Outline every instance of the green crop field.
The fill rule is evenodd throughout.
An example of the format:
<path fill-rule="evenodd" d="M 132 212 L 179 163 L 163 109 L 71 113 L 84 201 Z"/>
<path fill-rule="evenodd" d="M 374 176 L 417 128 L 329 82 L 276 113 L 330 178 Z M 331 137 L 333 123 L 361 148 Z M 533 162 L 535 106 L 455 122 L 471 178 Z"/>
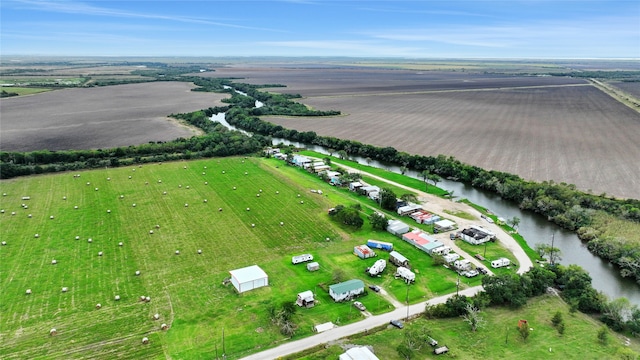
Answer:
<path fill-rule="evenodd" d="M 416 284 L 410 287 L 409 301 L 413 303 L 455 290 L 455 273 L 433 264 L 427 255 L 387 233 L 372 231 L 368 222 L 357 232 L 328 220 L 326 209 L 339 203 L 352 204 L 360 201 L 351 193 L 328 186 L 318 178 L 276 160 L 234 157 L 36 176 L 0 181 L 0 238 L 7 243 L 0 248 L 0 359 L 144 358 L 211 358 L 225 350 L 228 359 L 237 358 L 277 344 L 286 339 L 268 318 L 267 307 L 295 299 L 297 293 L 312 289 L 320 303 L 312 309 L 299 309 L 293 320 L 299 327 L 295 339 L 312 334 L 312 325 L 328 321 L 340 324 L 356 321 L 363 316 L 348 303 L 334 304 L 326 291 L 339 269 L 344 279 L 357 278 L 383 286 L 403 303 L 407 294 L 405 282 L 394 280 L 391 264 L 381 278 L 367 278 L 362 271 L 376 259 L 360 260 L 352 254 L 353 246 L 372 238 L 394 242 L 397 249 L 410 259 L 417 274 Z M 229 270 L 257 264 L 269 275 L 269 286 L 238 295 L 231 285 L 223 285 Z M 374 315 L 393 308 L 381 295 L 371 292 L 360 299 Z M 291 265 L 292 255 L 309 252 L 321 263 L 320 271 L 308 273 L 304 265 Z M 463 279 L 463 287 L 477 285 L 480 279 Z M 364 201 L 363 213 L 372 212 Z M 140 301 L 141 296 L 150 297 L 150 302 Z M 168 324 L 168 331 L 161 330 L 161 324 Z M 322 195 L 309 189 L 324 189 Z M 145 336 L 151 343 L 142 345 Z"/>

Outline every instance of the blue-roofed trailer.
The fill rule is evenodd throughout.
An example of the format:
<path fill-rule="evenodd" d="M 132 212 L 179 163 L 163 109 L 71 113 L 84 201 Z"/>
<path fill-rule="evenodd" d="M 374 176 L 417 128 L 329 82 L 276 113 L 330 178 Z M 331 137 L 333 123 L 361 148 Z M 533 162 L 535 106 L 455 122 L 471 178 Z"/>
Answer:
<path fill-rule="evenodd" d="M 393 245 L 392 243 L 375 240 L 371 239 L 367 241 L 367 246 L 368 246 L 373 249 L 379 249 L 387 251 L 392 251 L 393 249 Z"/>

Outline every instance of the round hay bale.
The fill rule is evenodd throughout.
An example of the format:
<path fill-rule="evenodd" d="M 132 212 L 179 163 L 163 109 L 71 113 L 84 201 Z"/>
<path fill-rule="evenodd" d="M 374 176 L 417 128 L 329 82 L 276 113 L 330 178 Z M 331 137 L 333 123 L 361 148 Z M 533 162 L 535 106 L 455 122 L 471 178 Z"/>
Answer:
<path fill-rule="evenodd" d="M 222 174 L 225 174 L 225 171 L 222 171 Z"/>
<path fill-rule="evenodd" d="M 120 296 L 118 295 L 117 294 L 114 298 L 115 301 L 119 301 L 120 300 Z"/>
<path fill-rule="evenodd" d="M 259 192 L 262 193 L 263 191 L 264 190 L 260 189 Z"/>
<path fill-rule="evenodd" d="M 30 295 L 32 292 L 32 290 L 31 289 L 27 289 L 26 291 L 26 295 Z"/>
<path fill-rule="evenodd" d="M 220 212 L 224 210 L 221 208 L 218 209 L 219 213 Z"/>
<path fill-rule="evenodd" d="M 150 229 L 149 234 L 153 234 L 154 233 L 152 229 L 151 231 Z"/>
<path fill-rule="evenodd" d="M 6 246 L 7 245 L 6 241 L 2 241 L 1 245 L 2 243 L 2 246 Z"/>
<path fill-rule="evenodd" d="M 279 191 L 276 191 L 276 194 L 279 194 Z"/>
<path fill-rule="evenodd" d="M 63 196 L 63 200 L 66 200 L 68 198 L 65 196 Z"/>
<path fill-rule="evenodd" d="M 250 208 L 246 208 L 247 211 L 250 211 Z"/>
<path fill-rule="evenodd" d="M 190 189 L 190 186 L 186 186 L 186 189 Z"/>
<path fill-rule="evenodd" d="M 98 191 L 98 188 L 96 186 L 95 191 Z"/>
<path fill-rule="evenodd" d="M 53 327 L 50 331 L 50 336 L 55 336 L 57 334 L 57 330 L 54 328 Z"/>
<path fill-rule="evenodd" d="M 32 214 L 28 214 L 27 218 L 28 216 L 28 218 L 32 218 Z"/>
<path fill-rule="evenodd" d="M 208 182 L 206 182 L 203 184 L 208 185 Z"/>
<path fill-rule="evenodd" d="M 145 336 L 142 340 L 142 344 L 146 344 L 145 345 L 149 343 L 149 339 L 146 337 Z"/>
<path fill-rule="evenodd" d="M 182 188 L 182 185 L 180 184 L 177 186 L 180 188 Z"/>
<path fill-rule="evenodd" d="M 107 181 L 110 181 L 112 179 L 109 177 L 108 176 Z"/>
<path fill-rule="evenodd" d="M 197 252 L 198 254 L 202 254 L 202 250 L 200 249 L 198 249 Z"/>
<path fill-rule="evenodd" d="M 162 180 L 158 180 L 158 183 L 162 183 Z"/>
<path fill-rule="evenodd" d="M 0 209 L 0 213 L 4 214 L 5 212 L 5 211 L 3 208 L 1 211 Z"/>
<path fill-rule="evenodd" d="M 62 287 L 62 289 L 61 289 L 63 293 L 65 293 L 69 290 L 68 289 L 67 287 Z"/>
<path fill-rule="evenodd" d="M 188 205 L 189 204 L 185 203 L 185 207 L 188 207 Z"/>
<path fill-rule="evenodd" d="M 135 275 L 138 276 L 140 276 L 141 272 L 142 271 L 137 270 L 136 272 L 135 270 Z"/>
<path fill-rule="evenodd" d="M 123 242 L 119 242 L 118 246 L 119 244 L 119 246 L 123 246 Z"/>
<path fill-rule="evenodd" d="M 128 176 L 129 179 L 132 179 L 132 176 Z"/>
<path fill-rule="evenodd" d="M 134 203 L 133 202 L 132 207 L 136 207 L 136 203 Z"/>
<path fill-rule="evenodd" d="M 34 236 L 35 238 L 39 238 L 41 236 L 39 234 L 35 234 Z"/>
<path fill-rule="evenodd" d="M 145 182 L 145 185 L 149 185 L 149 182 Z"/>
<path fill-rule="evenodd" d="M 124 195 L 120 195 L 120 199 L 124 198 Z"/>
<path fill-rule="evenodd" d="M 243 174 L 248 175 L 248 172 L 246 172 Z"/>
<path fill-rule="evenodd" d="M 140 301 L 144 302 L 146 300 L 146 296 L 142 295 L 140 297 Z"/>
<path fill-rule="evenodd" d="M 234 185 L 233 190 L 236 190 L 236 187 Z"/>
<path fill-rule="evenodd" d="M 255 224 L 253 223 L 252 222 L 251 227 L 255 227 Z"/>
<path fill-rule="evenodd" d="M 80 208 L 76 205 L 75 207 L 74 205 L 74 209 L 78 210 L 76 209 Z"/>
<path fill-rule="evenodd" d="M 256 194 L 257 197 L 260 197 L 260 194 Z"/>
<path fill-rule="evenodd" d="M 159 223 L 158 225 L 157 223 L 155 226 L 156 229 L 159 229 L 160 227 Z"/>
<path fill-rule="evenodd" d="M 80 236 L 76 236 L 75 239 L 75 240 L 79 240 L 80 238 Z"/>
<path fill-rule="evenodd" d="M 157 312 L 156 314 L 154 314 L 152 318 L 154 319 L 152 320 L 157 320 L 161 317 L 160 316 Z"/>
<path fill-rule="evenodd" d="M 51 214 L 50 219 L 54 219 L 54 216 L 52 215 Z"/>
<path fill-rule="evenodd" d="M 90 182 L 87 182 L 86 184 L 87 186 L 90 185 Z"/>
<path fill-rule="evenodd" d="M 111 210 L 109 209 L 108 208 L 107 213 L 111 213 Z"/>
<path fill-rule="evenodd" d="M 284 222 L 280 222 L 280 226 L 283 226 L 284 224 Z"/>
<path fill-rule="evenodd" d="M 301 195 L 299 194 L 297 194 L 297 197 L 301 197 Z"/>
<path fill-rule="evenodd" d="M 206 199 L 204 199 L 203 202 L 206 203 L 209 201 Z"/>
<path fill-rule="evenodd" d="M 103 252 L 101 250 L 99 253 L 98 251 L 98 256 L 103 256 Z"/>
<path fill-rule="evenodd" d="M 175 252 L 176 255 L 179 255 L 180 253 L 179 249 L 178 251 L 177 249 Z"/>
<path fill-rule="evenodd" d="M 206 175 L 205 172 L 202 172 L 202 175 Z"/>
<path fill-rule="evenodd" d="M 325 238 L 326 241 L 330 241 L 330 238 L 328 237 Z"/>
<path fill-rule="evenodd" d="M 11 215 L 16 215 L 16 212 L 11 212 Z"/>
<path fill-rule="evenodd" d="M 164 323 L 162 323 L 160 328 L 163 330 L 167 330 L 168 329 L 168 325 Z"/>
<path fill-rule="evenodd" d="M 7 196 L 7 193 L 3 193 L 3 196 Z"/>
<path fill-rule="evenodd" d="M 151 300 L 151 299 L 148 295 L 145 299 L 146 302 L 150 302 Z"/>
<path fill-rule="evenodd" d="M 300 201 L 300 204 L 304 204 L 304 201 Z"/>
<path fill-rule="evenodd" d="M 88 238 L 87 242 L 88 240 L 88 243 L 92 243 L 92 238 Z"/>
<path fill-rule="evenodd" d="M 99 309 L 103 306 L 99 303 L 97 304 L 96 304 L 95 308 L 98 309 Z"/>
<path fill-rule="evenodd" d="M 183 169 L 187 169 L 186 165 L 185 167 L 184 165 Z"/>
<path fill-rule="evenodd" d="M 165 191 L 164 190 L 163 195 L 167 195 L 167 192 Z"/>
<path fill-rule="evenodd" d="M 135 172 L 136 170 L 137 169 L 133 168 L 132 171 Z"/>
<path fill-rule="evenodd" d="M 57 260 L 53 259 L 51 263 L 53 265 L 57 264 Z"/>
<path fill-rule="evenodd" d="M 207 169 L 207 166 L 204 166 L 204 169 Z"/>

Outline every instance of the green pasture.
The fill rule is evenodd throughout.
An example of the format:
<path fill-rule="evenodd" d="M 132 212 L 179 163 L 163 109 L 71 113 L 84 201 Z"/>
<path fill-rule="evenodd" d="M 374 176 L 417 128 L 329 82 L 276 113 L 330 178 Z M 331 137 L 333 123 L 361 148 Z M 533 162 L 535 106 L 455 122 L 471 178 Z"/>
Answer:
<path fill-rule="evenodd" d="M 558 297 L 546 295 L 529 300 L 523 308 L 516 310 L 505 308 L 489 308 L 480 313 L 487 324 L 476 332 L 470 331 L 469 325 L 460 318 L 433 320 L 420 319 L 407 324 L 404 330 L 385 327 L 370 335 L 358 334 L 348 339 L 343 343 L 373 346 L 375 354 L 381 359 L 395 360 L 405 359 L 398 354 L 396 349 L 403 339 L 403 332 L 414 327 L 422 328 L 426 327 L 430 335 L 438 341 L 440 345 L 447 345 L 450 350 L 448 354 L 436 356 L 429 345 L 425 345 L 411 358 L 420 359 L 452 358 L 459 359 L 586 359 L 634 359 L 638 357 L 639 345 L 634 341 L 629 348 L 623 345 L 624 337 L 610 332 L 608 344 L 603 344 L 598 341 L 597 334 L 602 324 L 581 313 L 569 313 L 569 306 Z M 317 360 L 334 358 L 344 351 L 336 344 L 325 349 L 318 350 L 314 353 L 298 354 L 285 359 Z M 565 331 L 562 336 L 552 325 L 551 320 L 556 311 L 561 311 L 565 326 Z M 528 339 L 524 341 L 520 336 L 517 326 L 520 319 L 526 319 L 531 329 Z M 624 353 L 630 357 L 623 357 Z"/>
<path fill-rule="evenodd" d="M 48 88 L 35 88 L 15 87 L 11 86 L 9 87 L 0 87 L 0 91 L 5 91 L 9 93 L 16 93 L 20 95 L 20 96 L 34 94 L 48 91 L 52 90 Z"/>

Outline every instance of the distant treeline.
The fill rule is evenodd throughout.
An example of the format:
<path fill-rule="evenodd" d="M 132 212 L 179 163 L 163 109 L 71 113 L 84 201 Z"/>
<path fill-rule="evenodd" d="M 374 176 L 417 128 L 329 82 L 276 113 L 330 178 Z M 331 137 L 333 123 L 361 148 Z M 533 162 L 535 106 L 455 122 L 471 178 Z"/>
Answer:
<path fill-rule="evenodd" d="M 161 142 L 152 142 L 136 146 L 120 147 L 108 149 L 51 151 L 47 150 L 28 152 L 0 152 L 0 179 L 6 179 L 26 175 L 95 168 L 113 167 L 152 162 L 250 154 L 258 152 L 263 148 L 270 144 L 269 140 L 262 136 L 249 137 L 237 131 L 231 131 L 221 125 L 210 121 L 203 110 L 186 115 L 182 115 L 178 117 L 195 126 L 202 125 L 206 135 L 189 138 L 179 138 L 173 141 Z"/>
<path fill-rule="evenodd" d="M 612 79 L 611 80 L 640 81 L 640 71 L 597 71 L 595 70 L 591 71 L 585 70 L 587 71 L 575 71 L 569 72 L 551 73 L 548 75 L 557 76 L 583 78 Z"/>

